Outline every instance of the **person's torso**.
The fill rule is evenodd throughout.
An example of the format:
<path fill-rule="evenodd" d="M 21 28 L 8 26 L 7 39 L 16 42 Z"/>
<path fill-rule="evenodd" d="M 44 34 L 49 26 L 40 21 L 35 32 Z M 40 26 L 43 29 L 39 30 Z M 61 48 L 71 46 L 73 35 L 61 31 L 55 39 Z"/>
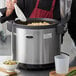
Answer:
<path fill-rule="evenodd" d="M 35 8 L 37 0 L 18 0 L 18 4 L 20 8 L 21 8 L 24 13 L 26 17 L 30 17 L 31 14 Z M 39 4 L 38 5 L 38 9 L 44 10 L 48 12 L 49 10 L 50 12 L 50 8 L 51 10 L 53 0 L 40 0 Z M 60 18 L 60 7 L 59 0 L 56 0 L 54 11 L 53 13 L 54 17 L 52 18 L 57 19 L 59 20 Z"/>

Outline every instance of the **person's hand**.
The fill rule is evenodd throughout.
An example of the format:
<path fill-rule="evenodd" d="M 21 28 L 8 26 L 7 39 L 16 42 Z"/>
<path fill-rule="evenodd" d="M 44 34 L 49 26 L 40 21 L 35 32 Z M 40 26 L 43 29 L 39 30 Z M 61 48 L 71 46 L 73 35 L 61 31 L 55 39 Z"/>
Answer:
<path fill-rule="evenodd" d="M 17 0 L 6 0 L 6 5 L 7 9 L 6 12 L 6 16 L 7 16 L 11 15 L 14 9 L 14 4 L 17 3 Z"/>

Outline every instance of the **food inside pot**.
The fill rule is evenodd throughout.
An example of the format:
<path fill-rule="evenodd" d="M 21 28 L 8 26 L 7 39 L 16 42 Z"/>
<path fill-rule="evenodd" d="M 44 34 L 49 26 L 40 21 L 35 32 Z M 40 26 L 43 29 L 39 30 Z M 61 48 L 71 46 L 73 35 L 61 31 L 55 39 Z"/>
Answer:
<path fill-rule="evenodd" d="M 14 65 L 18 63 L 16 61 L 8 60 L 6 61 L 4 61 L 3 64 L 10 65 Z"/>
<path fill-rule="evenodd" d="M 32 22 L 34 23 L 29 23 L 26 25 L 31 26 L 42 26 L 51 25 L 47 22 Z"/>
<path fill-rule="evenodd" d="M 17 24 L 20 24 L 21 27 L 21 25 L 30 26 L 48 26 L 57 24 L 59 22 L 56 22 L 52 20 L 51 21 L 45 20 L 29 20 L 25 22 L 26 21 L 22 21 L 18 20 L 14 22 Z"/>

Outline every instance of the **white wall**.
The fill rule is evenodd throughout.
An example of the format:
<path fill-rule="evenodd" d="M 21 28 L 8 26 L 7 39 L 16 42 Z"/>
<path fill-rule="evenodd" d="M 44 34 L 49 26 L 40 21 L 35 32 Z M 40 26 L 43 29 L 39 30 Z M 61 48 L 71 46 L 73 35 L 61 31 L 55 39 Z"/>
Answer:
<path fill-rule="evenodd" d="M 5 7 L 5 0 L 0 0 L 0 9 Z M 0 24 L 0 32 L 3 28 L 1 22 Z"/>
<path fill-rule="evenodd" d="M 0 0 L 0 8 L 6 7 L 5 6 L 5 1 L 7 0 Z"/>
<path fill-rule="evenodd" d="M 3 23 L 1 24 L 0 22 L 0 31 L 4 31 L 5 34 L 9 35 L 10 33 L 7 29 L 7 23 Z M 0 9 L 5 7 L 6 5 L 6 0 L 0 0 Z"/>

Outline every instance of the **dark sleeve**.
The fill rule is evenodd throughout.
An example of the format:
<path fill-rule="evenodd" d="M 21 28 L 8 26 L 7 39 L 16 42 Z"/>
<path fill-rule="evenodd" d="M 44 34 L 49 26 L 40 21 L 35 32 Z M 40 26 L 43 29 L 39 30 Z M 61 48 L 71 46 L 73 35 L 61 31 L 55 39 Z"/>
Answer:
<path fill-rule="evenodd" d="M 75 23 L 76 25 L 76 0 L 72 0 L 71 12 L 71 16 L 69 22 L 70 23 Z"/>
<path fill-rule="evenodd" d="M 68 24 L 68 32 L 73 40 L 76 46 L 76 0 L 72 0 L 71 12 L 71 16 L 69 21 Z"/>
<path fill-rule="evenodd" d="M 56 0 L 56 2 L 54 10 L 54 19 L 61 20 L 60 11 L 60 2 L 59 1 L 61 0 Z"/>
<path fill-rule="evenodd" d="M 5 15 L 7 8 L 2 8 L 4 9 L 0 9 L 0 12 L 4 15 L 0 18 L 0 22 L 3 23 L 6 21 L 11 20 L 13 20 L 17 17 L 14 10 L 13 12 L 10 16 L 6 17 Z"/>
<path fill-rule="evenodd" d="M 0 19 L 1 24 L 2 23 L 9 20 L 15 20 L 13 19 L 17 18 L 15 11 L 15 9 L 13 12 L 10 16 L 6 17 L 5 14 L 7 8 L 3 9 L 0 10 L 3 14 L 3 15 Z M 24 12 L 24 0 L 17 0 L 17 3 L 21 10 Z"/>
<path fill-rule="evenodd" d="M 5 13 L 7 8 L 4 8 L 0 9 L 0 11 L 2 14 L 2 16 L 5 16 Z"/>

